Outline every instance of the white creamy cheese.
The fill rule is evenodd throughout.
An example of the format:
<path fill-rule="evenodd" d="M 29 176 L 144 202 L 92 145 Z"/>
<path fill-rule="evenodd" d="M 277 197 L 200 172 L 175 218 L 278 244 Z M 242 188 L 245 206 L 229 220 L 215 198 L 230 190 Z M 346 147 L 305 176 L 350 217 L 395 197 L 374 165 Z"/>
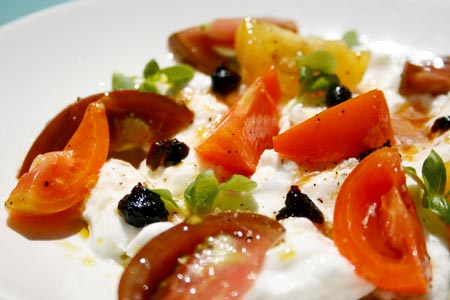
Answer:
<path fill-rule="evenodd" d="M 186 130 L 175 136 L 190 146 L 190 153 L 182 164 L 152 171 L 143 163 L 138 170 L 126 163 L 114 159 L 107 162 L 102 171 L 98 182 L 87 202 L 84 216 L 89 225 L 89 243 L 93 250 L 102 258 L 120 261 L 123 255 L 133 256 L 149 239 L 172 226 L 169 222 L 152 224 L 141 230 L 126 224 L 118 214 L 117 203 L 138 181 L 147 182 L 150 187 L 169 189 L 182 207 L 182 197 L 184 190 L 202 170 L 193 147 L 202 141 L 208 131 L 228 110 L 227 106 L 208 93 L 210 82 L 208 77 L 198 73 L 186 92 L 190 95 L 187 104 L 195 113 L 194 123 Z M 348 260 L 340 255 L 332 240 L 321 233 L 309 220 L 301 218 L 289 218 L 281 222 L 287 230 L 284 242 L 269 250 L 262 270 L 253 287 L 245 296 L 245 300 L 302 299 L 314 300 L 327 299 L 357 300 L 372 292 L 376 287 L 357 276 Z M 251 178 L 259 185 L 252 195 L 259 213 L 272 217 L 284 206 L 284 200 L 291 185 L 295 184 L 314 201 L 324 214 L 327 222 L 333 222 L 334 202 L 340 186 L 348 174 L 359 162 L 355 159 L 349 159 L 339 164 L 333 169 L 323 172 L 312 173 L 300 180 L 302 173 L 294 162 L 283 160 L 272 150 L 265 150 L 256 171 Z M 404 61 L 410 50 L 393 43 L 375 42 L 368 45 L 372 52 L 372 60 L 366 75 L 359 87 L 360 93 L 375 88 L 383 89 L 392 110 L 405 101 L 397 92 Z M 450 256 L 448 246 L 445 241 L 427 232 L 427 244 L 433 267 L 433 283 L 429 298 L 435 300 L 449 300 L 450 291 Z M 450 160 L 450 138 L 448 133 L 436 139 L 433 145 L 418 147 L 417 152 L 412 154 L 406 163 L 419 169 L 431 146 L 446 160 Z M 317 112 L 317 109 L 308 109 L 294 100 L 285 105 L 280 123 L 281 132 Z M 432 116 L 450 115 L 450 95 L 444 95 L 428 103 Z"/>
<path fill-rule="evenodd" d="M 256 280 L 254 287 L 245 296 L 245 300 L 264 300 L 283 299 L 287 300 L 304 299 L 313 300 L 324 299 L 348 300 L 361 298 L 371 292 L 375 287 L 357 276 L 348 261 L 341 256 L 331 240 L 323 235 L 309 220 L 301 218 L 290 218 L 282 221 L 282 223 L 286 229 L 286 241 L 278 246 L 269 250 L 266 257 L 263 270 Z"/>

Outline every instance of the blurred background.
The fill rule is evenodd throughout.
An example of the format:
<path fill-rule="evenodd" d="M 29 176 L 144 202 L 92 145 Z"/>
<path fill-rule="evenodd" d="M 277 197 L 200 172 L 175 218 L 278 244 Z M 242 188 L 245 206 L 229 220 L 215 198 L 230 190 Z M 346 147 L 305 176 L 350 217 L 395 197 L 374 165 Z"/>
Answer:
<path fill-rule="evenodd" d="M 0 26 L 37 11 L 43 9 L 62 3 L 67 2 L 71 0 L 0 0 Z"/>

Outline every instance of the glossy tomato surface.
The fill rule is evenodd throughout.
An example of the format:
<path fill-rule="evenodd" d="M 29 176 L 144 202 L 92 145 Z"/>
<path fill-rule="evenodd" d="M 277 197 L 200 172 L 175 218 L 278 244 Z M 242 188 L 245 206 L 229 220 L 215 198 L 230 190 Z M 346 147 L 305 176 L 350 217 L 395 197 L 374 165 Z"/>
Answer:
<path fill-rule="evenodd" d="M 200 220 L 191 219 L 177 225 L 149 241 L 137 254 L 132 260 L 123 273 L 119 287 L 119 300 L 164 299 L 191 299 L 195 294 L 195 299 L 203 300 L 212 299 L 239 299 L 250 286 L 261 268 L 267 249 L 279 241 L 285 231 L 282 225 L 274 220 L 258 214 L 241 212 L 231 212 L 214 215 L 206 215 Z M 184 257 L 192 255 L 198 245 L 204 243 L 207 238 L 225 234 L 232 237 L 231 245 L 235 244 L 236 250 L 235 255 L 219 264 L 209 264 L 204 273 L 200 275 L 194 271 L 188 271 L 189 266 L 195 266 L 198 256 L 189 259 L 186 266 L 179 266 L 178 259 Z M 191 281 L 187 282 L 183 279 L 188 275 L 193 276 Z M 220 295 L 220 298 L 211 298 L 211 295 Z M 170 289 L 172 284 L 179 288 Z"/>
<path fill-rule="evenodd" d="M 422 294 L 428 291 L 429 285 L 430 264 L 423 231 L 415 210 L 415 206 L 408 193 L 405 176 L 401 164 L 401 158 L 399 152 L 392 148 L 383 148 L 374 152 L 362 160 L 358 166 L 351 172 L 340 189 L 336 202 L 333 226 L 334 241 L 339 250 L 354 266 L 357 273 L 377 286 L 387 290 L 402 293 Z"/>

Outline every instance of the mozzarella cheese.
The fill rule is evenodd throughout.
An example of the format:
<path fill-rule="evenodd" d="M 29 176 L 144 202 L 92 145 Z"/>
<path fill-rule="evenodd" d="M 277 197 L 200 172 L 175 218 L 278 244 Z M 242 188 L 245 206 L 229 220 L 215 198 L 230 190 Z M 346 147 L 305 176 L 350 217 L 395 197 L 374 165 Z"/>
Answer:
<path fill-rule="evenodd" d="M 94 252 L 102 259 L 110 259 L 120 262 L 126 255 L 133 256 L 149 239 L 172 226 L 169 222 L 152 224 L 141 230 L 126 224 L 118 214 L 117 203 L 138 182 L 146 182 L 150 187 L 169 189 L 176 199 L 181 199 L 185 188 L 194 180 L 201 170 L 193 146 L 199 143 L 211 127 L 227 112 L 228 107 L 208 93 L 210 86 L 209 78 L 198 73 L 187 91 L 190 100 L 187 104 L 195 113 L 195 119 L 189 129 L 178 134 L 177 138 L 191 146 L 191 151 L 182 164 L 152 171 L 143 163 L 139 169 L 119 160 L 112 159 L 106 163 L 86 205 L 84 216 L 89 225 L 89 243 Z M 246 300 L 283 299 L 359 299 L 374 291 L 376 287 L 356 275 L 350 263 L 338 252 L 332 240 L 321 233 L 309 220 L 301 218 L 291 218 L 281 221 L 287 230 L 284 242 L 268 251 L 262 271 L 251 290 L 245 296 Z M 358 162 L 356 159 L 349 159 L 339 164 L 332 170 L 310 174 L 299 182 L 299 171 L 295 163 L 281 159 L 272 149 L 263 153 L 257 169 L 252 178 L 259 185 L 253 195 L 259 213 L 272 217 L 284 206 L 285 196 L 291 184 L 298 184 L 323 212 L 327 222 L 332 222 L 335 199 L 341 183 Z M 406 56 L 413 52 L 393 43 L 375 42 L 368 45 L 372 53 L 372 60 L 364 79 L 358 88 L 361 92 L 375 88 L 383 89 L 391 109 L 395 109 L 405 101 L 397 92 L 400 76 Z M 426 232 L 427 244 L 433 267 L 433 283 L 429 298 L 435 300 L 448 300 L 450 295 L 450 254 L 445 240 L 431 232 Z M 413 153 L 407 156 L 405 164 L 413 166 L 418 170 L 432 147 L 446 160 L 450 160 L 450 137 L 448 132 L 429 145 L 418 145 Z M 281 132 L 317 112 L 317 108 L 309 109 L 294 101 L 285 104 L 280 122 Z M 430 107 L 430 114 L 434 117 L 450 115 L 450 95 L 443 95 L 427 103 Z M 378 293 L 380 299 L 391 296 Z"/>

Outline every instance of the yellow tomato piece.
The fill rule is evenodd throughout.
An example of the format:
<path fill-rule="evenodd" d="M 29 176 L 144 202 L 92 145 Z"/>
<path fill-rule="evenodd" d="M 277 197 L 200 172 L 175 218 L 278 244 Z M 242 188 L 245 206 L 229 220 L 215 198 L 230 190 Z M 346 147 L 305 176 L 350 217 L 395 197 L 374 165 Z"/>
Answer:
<path fill-rule="evenodd" d="M 251 83 L 273 65 L 275 66 L 277 71 L 281 89 L 284 95 L 291 97 L 295 95 L 299 89 L 298 71 L 296 65 L 295 58 L 303 47 L 304 43 L 298 34 L 294 32 L 263 21 L 247 18 L 242 21 L 236 33 L 235 44 L 235 49 L 238 62 L 242 69 L 242 75 L 243 81 L 247 84 Z"/>
<path fill-rule="evenodd" d="M 314 51 L 321 50 L 325 50 L 330 52 L 335 56 L 337 63 L 337 68 L 336 73 L 340 79 L 342 84 L 353 90 L 361 80 L 364 74 L 370 59 L 370 53 L 366 51 L 354 51 L 348 47 L 342 40 L 327 40 L 316 37 L 304 37 L 296 33 L 262 21 L 247 18 L 243 20 L 236 33 L 235 46 L 237 59 L 242 69 L 242 76 L 245 83 L 249 84 L 259 76 L 273 64 L 277 70 L 283 97 L 288 98 L 295 96 L 299 90 L 299 80 L 298 69 L 295 58 L 299 55 L 306 55 Z"/>
<path fill-rule="evenodd" d="M 333 54 L 336 60 L 337 64 L 336 74 L 339 78 L 342 84 L 353 90 L 362 79 L 367 68 L 370 58 L 370 52 L 366 51 L 354 51 L 347 47 L 344 41 L 340 40 L 327 40 L 316 37 L 306 37 L 302 39 L 305 42 L 302 51 L 305 55 L 317 50 L 323 50 L 328 51 Z"/>

